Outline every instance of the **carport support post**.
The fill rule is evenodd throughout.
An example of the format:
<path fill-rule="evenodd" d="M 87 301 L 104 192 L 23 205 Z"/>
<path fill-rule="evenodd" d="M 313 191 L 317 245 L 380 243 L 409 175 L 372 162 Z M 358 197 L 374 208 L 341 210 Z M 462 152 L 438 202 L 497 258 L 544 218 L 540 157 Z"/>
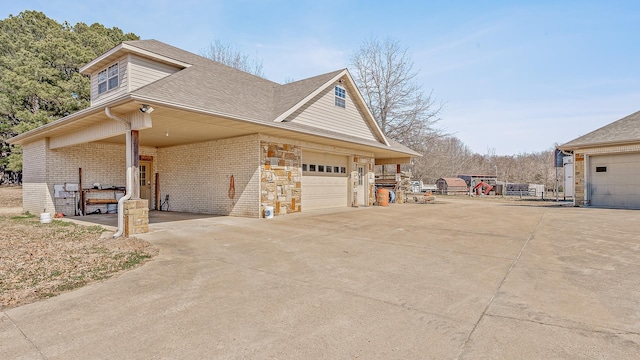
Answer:
<path fill-rule="evenodd" d="M 131 157 L 131 169 L 129 170 L 132 174 L 131 187 L 131 199 L 124 202 L 124 234 L 127 236 L 148 232 L 148 200 L 144 199 L 140 199 L 140 187 L 139 164 L 139 130 L 131 130 L 131 146 L 127 150 Z"/>
<path fill-rule="evenodd" d="M 133 176 L 132 183 L 132 194 L 131 199 L 135 200 L 140 199 L 140 185 L 139 162 L 139 130 L 131 130 L 131 149 L 127 150 L 131 152 L 132 165 L 131 163 Z"/>

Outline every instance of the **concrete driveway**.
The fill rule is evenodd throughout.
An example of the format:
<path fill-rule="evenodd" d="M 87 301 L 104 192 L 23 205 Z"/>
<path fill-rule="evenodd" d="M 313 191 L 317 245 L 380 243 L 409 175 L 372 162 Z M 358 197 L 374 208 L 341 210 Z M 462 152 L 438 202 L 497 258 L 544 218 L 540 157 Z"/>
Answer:
<path fill-rule="evenodd" d="M 0 314 L 0 359 L 549 359 L 632 359 L 640 354 L 640 211 L 528 206 L 482 201 L 439 198 L 438 203 L 303 213 L 269 220 L 217 217 L 152 224 L 153 233 L 142 236 L 161 248 L 160 256 L 148 264 L 110 280 Z"/>

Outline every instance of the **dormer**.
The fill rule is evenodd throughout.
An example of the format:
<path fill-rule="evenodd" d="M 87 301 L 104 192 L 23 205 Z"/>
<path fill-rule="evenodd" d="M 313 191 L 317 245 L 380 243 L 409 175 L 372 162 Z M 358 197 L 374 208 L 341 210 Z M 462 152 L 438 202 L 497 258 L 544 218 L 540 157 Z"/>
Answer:
<path fill-rule="evenodd" d="M 126 94 L 190 66 L 191 65 L 138 47 L 129 42 L 124 42 L 92 61 L 80 69 L 80 73 L 91 76 L 91 106 L 98 105 Z"/>

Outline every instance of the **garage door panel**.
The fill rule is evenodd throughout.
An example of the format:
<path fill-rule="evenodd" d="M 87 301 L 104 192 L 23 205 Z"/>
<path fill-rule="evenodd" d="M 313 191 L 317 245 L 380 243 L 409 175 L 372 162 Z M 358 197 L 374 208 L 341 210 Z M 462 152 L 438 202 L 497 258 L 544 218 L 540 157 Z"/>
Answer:
<path fill-rule="evenodd" d="M 346 174 L 346 170 L 348 162 L 348 156 L 334 154 L 309 151 L 303 149 L 302 154 L 303 171 L 302 182 L 302 205 L 303 211 L 306 209 L 315 209 L 337 207 L 344 207 L 348 205 L 348 179 Z M 336 167 L 341 171 L 335 172 Z M 331 172 L 326 170 L 331 168 Z M 314 171 L 310 171 L 313 167 Z"/>
<path fill-rule="evenodd" d="M 624 154 L 591 156 L 590 161 L 589 176 L 591 205 L 596 206 L 619 208 L 629 208 L 640 209 L 640 154 L 634 153 L 632 154 Z M 606 171 L 596 171 L 596 168 L 602 168 L 606 168 Z"/>
<path fill-rule="evenodd" d="M 314 176 L 302 176 L 302 205 L 303 211 L 306 209 L 314 209 L 336 207 L 343 207 L 347 205 L 347 193 L 348 179 L 344 177 Z"/>

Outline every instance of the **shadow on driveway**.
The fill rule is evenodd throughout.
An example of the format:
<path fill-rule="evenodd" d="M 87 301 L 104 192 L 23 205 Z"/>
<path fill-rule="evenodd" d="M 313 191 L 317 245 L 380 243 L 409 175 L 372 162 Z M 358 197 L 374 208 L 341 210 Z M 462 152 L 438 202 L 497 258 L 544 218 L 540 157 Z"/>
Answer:
<path fill-rule="evenodd" d="M 179 212 L 157 211 L 149 211 L 149 224 L 152 229 L 154 224 L 161 224 L 165 223 L 189 220 L 202 219 L 221 217 L 220 215 L 200 214 Z M 117 230 L 118 220 L 117 214 L 90 214 L 92 215 L 80 216 L 71 216 L 66 218 L 82 225 L 100 225 L 110 230 Z"/>

